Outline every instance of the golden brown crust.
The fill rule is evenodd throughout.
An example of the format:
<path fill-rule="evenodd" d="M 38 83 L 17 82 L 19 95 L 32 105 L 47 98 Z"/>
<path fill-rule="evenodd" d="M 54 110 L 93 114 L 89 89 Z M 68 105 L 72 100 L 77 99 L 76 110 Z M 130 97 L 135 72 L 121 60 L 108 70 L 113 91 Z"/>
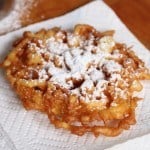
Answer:
<path fill-rule="evenodd" d="M 97 41 L 103 39 L 105 44 L 106 39 L 111 40 L 114 31 L 107 31 L 103 33 L 99 32 L 95 28 L 88 25 L 76 25 L 73 32 L 75 39 L 73 43 L 68 41 L 67 36 L 67 31 L 62 30 L 59 28 L 54 28 L 47 30 L 43 29 L 36 33 L 29 32 L 25 32 L 21 39 L 14 43 L 14 48 L 6 58 L 2 65 L 5 68 L 7 77 L 13 87 L 16 91 L 23 103 L 26 109 L 36 109 L 47 113 L 50 120 L 56 127 L 70 130 L 73 134 L 82 135 L 87 132 L 93 132 L 95 136 L 102 134 L 108 136 L 115 136 L 120 134 L 124 130 L 129 129 L 130 125 L 136 124 L 135 115 L 135 110 L 139 98 L 133 96 L 134 91 L 142 91 L 142 86 L 139 80 L 150 79 L 150 75 L 147 68 L 145 67 L 143 62 L 136 56 L 134 52 L 129 49 L 123 44 L 115 43 L 111 48 L 108 44 L 106 53 L 112 55 L 116 49 L 121 57 L 107 57 L 107 61 L 112 61 L 119 64 L 122 68 L 118 74 L 121 76 L 121 80 L 118 79 L 109 81 L 103 92 L 107 100 L 103 103 L 100 98 L 96 100 L 84 101 L 83 94 L 81 99 L 78 95 L 70 93 L 69 89 L 63 87 L 57 83 L 57 84 L 50 81 L 52 74 L 46 69 L 44 65 L 52 61 L 56 68 L 62 68 L 62 64 L 56 55 L 51 60 L 51 53 L 47 53 L 46 45 L 48 40 L 52 38 L 63 43 L 67 43 L 69 48 L 76 47 L 76 48 L 80 47 L 80 43 L 81 37 L 88 41 L 91 35 L 94 37 L 94 46 L 97 46 Z M 86 79 L 80 79 L 78 80 L 71 77 L 66 82 L 72 81 L 75 87 L 72 88 L 80 87 Z M 105 75 L 105 80 L 110 80 L 111 73 L 104 64 L 102 68 Z M 46 73 L 44 78 L 40 79 L 40 75 L 39 73 L 44 68 Z M 122 91 L 121 92 L 126 90 L 126 98 L 121 93 L 114 91 L 118 89 Z M 94 87 L 85 91 L 90 95 L 95 87 Z M 95 49 L 91 49 L 93 55 L 97 53 Z M 70 70 L 69 66 L 65 65 L 67 69 Z M 39 54 L 41 49 L 45 51 Z M 89 64 L 88 69 L 92 64 Z M 100 48 L 105 51 L 103 47 Z"/>

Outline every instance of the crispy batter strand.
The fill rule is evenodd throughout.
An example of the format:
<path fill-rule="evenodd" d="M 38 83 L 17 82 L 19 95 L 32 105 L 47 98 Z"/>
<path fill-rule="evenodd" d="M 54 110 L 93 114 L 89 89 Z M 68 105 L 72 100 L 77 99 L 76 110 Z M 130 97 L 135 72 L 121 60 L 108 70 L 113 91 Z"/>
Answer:
<path fill-rule="evenodd" d="M 114 31 L 99 32 L 93 26 L 79 24 L 75 26 L 74 31 L 66 31 L 59 28 L 54 28 L 47 30 L 43 29 L 36 33 L 29 32 L 25 32 L 22 37 L 14 43 L 14 48 L 5 59 L 2 66 L 6 71 L 6 76 L 22 101 L 25 108 L 39 110 L 47 114 L 52 124 L 53 124 L 58 128 L 63 128 L 69 130 L 73 133 L 81 136 L 87 132 L 91 132 L 96 136 L 102 135 L 109 136 L 117 136 L 124 130 L 128 130 L 130 126 L 136 123 L 135 112 L 139 98 L 133 96 L 134 92 L 140 92 L 143 87 L 139 80 L 150 79 L 150 74 L 148 69 L 144 66 L 144 62 L 137 57 L 131 48 L 127 48 L 125 44 L 117 43 L 113 40 Z"/>

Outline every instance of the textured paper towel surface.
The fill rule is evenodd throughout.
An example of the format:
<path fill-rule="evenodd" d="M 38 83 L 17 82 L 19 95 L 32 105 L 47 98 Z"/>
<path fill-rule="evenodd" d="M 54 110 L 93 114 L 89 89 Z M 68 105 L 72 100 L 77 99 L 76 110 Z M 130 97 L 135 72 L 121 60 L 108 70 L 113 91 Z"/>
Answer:
<path fill-rule="evenodd" d="M 62 129 L 55 129 L 50 123 L 46 115 L 36 111 L 26 111 L 12 89 L 11 88 L 4 77 L 4 74 L 1 70 L 0 75 L 0 149 L 9 150 L 9 149 L 14 150 L 78 150 L 76 149 L 85 150 L 101 150 L 133 138 L 146 134 L 150 133 L 150 103 L 149 99 L 150 95 L 150 81 L 143 82 L 144 86 L 144 90 L 141 92 L 141 96 L 145 100 L 140 102 L 136 112 L 137 116 L 137 124 L 128 131 L 124 131 L 120 136 L 112 138 L 106 137 L 101 136 L 97 138 L 90 134 L 87 134 L 81 137 L 76 136 L 69 133 L 69 132 Z M 16 31 L 0 37 L 0 60 L 1 62 L 11 48 L 11 44 L 14 40 L 22 35 L 23 31 L 27 30 L 36 31 L 42 28 L 49 28 L 55 26 L 60 26 L 64 28 L 72 28 L 75 24 L 80 23 L 86 23 L 90 24 L 94 26 L 98 29 L 103 31 L 110 29 L 115 29 L 116 31 L 115 39 L 120 42 L 123 42 L 130 46 L 134 45 L 134 50 L 141 59 L 143 59 L 147 66 L 150 68 L 150 53 L 127 29 L 116 16 L 111 9 L 106 6 L 102 1 L 95 1 L 91 3 L 64 16 L 53 19 L 29 26 L 20 30 Z"/>

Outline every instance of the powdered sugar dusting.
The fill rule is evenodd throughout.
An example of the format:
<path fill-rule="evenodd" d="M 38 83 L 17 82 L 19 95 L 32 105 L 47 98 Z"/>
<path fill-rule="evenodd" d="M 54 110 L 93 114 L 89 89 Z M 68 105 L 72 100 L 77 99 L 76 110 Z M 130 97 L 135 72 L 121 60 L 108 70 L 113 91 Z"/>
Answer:
<path fill-rule="evenodd" d="M 121 71 L 122 66 L 116 62 L 112 60 L 108 60 L 104 62 L 104 70 L 108 72 L 108 73 L 119 72 Z"/>
<path fill-rule="evenodd" d="M 119 63 L 114 60 L 108 60 L 112 55 L 110 51 L 114 46 L 114 42 L 113 38 L 108 36 L 104 37 L 100 40 L 95 39 L 99 42 L 95 45 L 94 36 L 92 35 L 87 39 L 81 36 L 70 33 L 64 34 L 60 30 L 54 37 L 49 37 L 46 41 L 45 47 L 42 41 L 38 41 L 40 48 L 33 43 L 29 43 L 29 47 L 36 49 L 38 55 L 43 55 L 43 54 L 48 56 L 48 60 L 43 60 L 43 68 L 38 71 L 39 79 L 48 80 L 70 91 L 70 93 L 79 96 L 79 98 L 85 100 L 86 102 L 93 101 L 100 101 L 104 104 L 108 103 L 107 102 L 107 97 L 104 92 L 106 89 L 107 84 L 108 86 L 109 81 L 116 81 L 121 79 L 120 74 L 122 67 Z M 66 38 L 69 41 L 65 42 L 61 40 Z M 106 50 L 102 49 L 103 46 L 103 49 L 106 45 Z M 110 78 L 107 77 L 108 73 L 110 76 Z M 62 37 L 64 38 L 57 38 Z"/>
<path fill-rule="evenodd" d="M 28 13 L 28 8 L 33 4 L 33 0 L 14 0 L 13 6 L 8 15 L 1 20 L 0 23 L 0 34 L 3 34 L 7 32 L 11 31 L 20 27 L 21 27 L 20 16 L 21 16 L 23 12 L 27 15 Z"/>

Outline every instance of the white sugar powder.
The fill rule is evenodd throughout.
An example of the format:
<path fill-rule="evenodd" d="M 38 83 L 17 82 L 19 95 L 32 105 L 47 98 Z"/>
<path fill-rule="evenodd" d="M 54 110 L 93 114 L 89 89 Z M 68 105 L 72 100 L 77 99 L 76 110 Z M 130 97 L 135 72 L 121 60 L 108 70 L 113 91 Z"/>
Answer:
<path fill-rule="evenodd" d="M 108 72 L 108 73 L 119 72 L 121 71 L 122 66 L 113 60 L 108 60 L 104 62 L 104 70 Z"/>
<path fill-rule="evenodd" d="M 49 61 L 43 62 L 44 70 L 39 71 L 39 78 L 47 80 L 48 79 L 55 84 L 57 84 L 64 88 L 68 89 L 72 94 L 75 94 L 85 101 L 97 100 L 101 100 L 101 102 L 105 104 L 107 101 L 107 97 L 104 93 L 104 89 L 105 91 L 109 81 L 106 78 L 106 72 L 110 74 L 110 81 L 117 80 L 121 79 L 120 73 L 122 66 L 118 63 L 113 60 L 108 60 L 108 57 L 113 56 L 109 51 L 105 51 L 101 50 L 101 46 L 104 48 L 104 42 L 107 46 L 106 47 L 112 48 L 114 45 L 114 40 L 110 37 L 103 38 L 98 45 L 94 45 L 94 40 L 93 36 L 86 40 L 82 37 L 71 34 L 67 34 L 68 43 L 63 43 L 63 40 L 55 39 L 54 37 L 47 39 L 45 48 L 40 41 L 42 48 L 36 48 L 38 54 L 45 54 L 49 55 Z M 30 47 L 37 46 L 34 44 L 30 43 Z M 62 36 L 62 34 L 57 34 L 57 36 Z M 93 54 L 93 50 L 95 50 L 94 52 Z"/>
<path fill-rule="evenodd" d="M 13 6 L 8 15 L 3 18 L 0 22 L 0 34 L 3 34 L 19 28 L 21 27 L 21 25 L 20 18 L 23 12 L 26 16 L 28 13 L 28 8 L 33 4 L 33 0 L 14 0 L 14 2 Z"/>
<path fill-rule="evenodd" d="M 57 41 L 53 40 L 53 38 L 49 38 L 51 39 L 47 40 L 47 47 L 50 52 L 56 54 L 61 54 L 68 50 L 68 48 L 67 44 L 63 43 L 59 41 L 55 42 Z"/>

